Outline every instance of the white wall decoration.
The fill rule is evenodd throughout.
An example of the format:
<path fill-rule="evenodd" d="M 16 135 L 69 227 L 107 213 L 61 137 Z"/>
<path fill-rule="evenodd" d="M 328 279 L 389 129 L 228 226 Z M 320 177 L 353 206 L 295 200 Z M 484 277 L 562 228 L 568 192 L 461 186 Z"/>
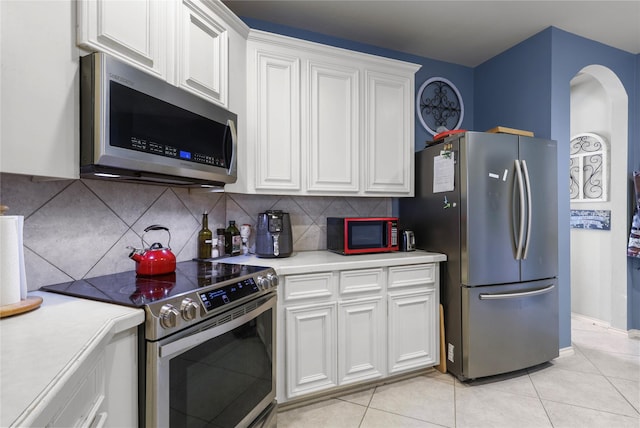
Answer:
<path fill-rule="evenodd" d="M 416 101 L 416 113 L 423 127 L 434 136 L 441 131 L 437 130 L 442 127 L 448 130 L 455 130 L 460 128 L 464 115 L 464 106 L 461 94 L 453 83 L 446 79 L 441 77 L 433 77 L 424 82 L 419 89 Z"/>
<path fill-rule="evenodd" d="M 607 201 L 608 177 L 608 147 L 605 140 L 597 134 L 591 133 L 581 133 L 576 135 L 571 139 L 570 150 L 570 196 L 571 202 L 598 202 Z"/>

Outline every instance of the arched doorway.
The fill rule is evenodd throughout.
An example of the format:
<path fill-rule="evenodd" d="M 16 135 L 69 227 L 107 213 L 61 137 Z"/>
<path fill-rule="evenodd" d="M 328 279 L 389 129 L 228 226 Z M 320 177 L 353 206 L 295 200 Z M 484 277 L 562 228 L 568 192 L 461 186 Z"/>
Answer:
<path fill-rule="evenodd" d="M 571 210 L 599 210 L 610 211 L 611 227 L 609 231 L 578 229 L 571 229 L 571 309 L 573 313 L 587 317 L 597 322 L 622 330 L 627 330 L 627 296 L 626 253 L 628 220 L 627 215 L 628 100 L 628 96 L 621 82 L 611 70 L 599 65 L 591 65 L 581 70 L 571 81 L 571 136 L 583 133 L 593 133 L 602 137 L 608 144 L 608 178 L 608 200 L 595 202 L 571 202 Z"/>

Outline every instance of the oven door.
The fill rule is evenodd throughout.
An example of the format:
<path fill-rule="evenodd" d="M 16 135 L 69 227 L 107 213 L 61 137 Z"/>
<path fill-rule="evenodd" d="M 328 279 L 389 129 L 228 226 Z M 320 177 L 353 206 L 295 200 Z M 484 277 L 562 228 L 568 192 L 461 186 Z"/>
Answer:
<path fill-rule="evenodd" d="M 147 342 L 145 425 L 149 427 L 179 427 L 200 426 L 239 427 L 250 426 L 257 419 L 263 420 L 265 410 L 270 407 L 275 416 L 275 388 L 276 293 L 254 300 L 157 342 Z"/>

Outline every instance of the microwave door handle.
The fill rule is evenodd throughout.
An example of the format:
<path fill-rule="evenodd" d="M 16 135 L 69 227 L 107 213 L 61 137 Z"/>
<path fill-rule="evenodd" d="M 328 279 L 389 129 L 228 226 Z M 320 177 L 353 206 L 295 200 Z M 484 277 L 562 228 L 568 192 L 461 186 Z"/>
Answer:
<path fill-rule="evenodd" d="M 231 135 L 232 143 L 232 151 L 231 158 L 228 171 L 228 175 L 233 175 L 236 173 L 237 163 L 237 134 L 234 121 L 230 119 L 226 122 Z"/>

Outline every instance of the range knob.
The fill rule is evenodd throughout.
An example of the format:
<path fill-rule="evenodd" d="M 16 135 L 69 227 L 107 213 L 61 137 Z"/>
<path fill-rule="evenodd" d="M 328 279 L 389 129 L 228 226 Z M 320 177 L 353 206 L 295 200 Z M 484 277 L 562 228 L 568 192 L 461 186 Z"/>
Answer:
<path fill-rule="evenodd" d="M 159 315 L 160 323 L 162 327 L 167 328 L 172 328 L 176 326 L 178 321 L 178 318 L 180 314 L 178 310 L 172 304 L 166 304 L 161 307 Z"/>
<path fill-rule="evenodd" d="M 189 321 L 195 319 L 197 315 L 199 306 L 197 303 L 190 298 L 185 298 L 181 304 L 181 312 L 183 320 Z"/>
<path fill-rule="evenodd" d="M 258 276 L 257 278 L 257 282 L 258 288 L 263 289 L 263 290 L 268 288 L 270 285 L 270 280 L 267 278 L 262 276 Z"/>
<path fill-rule="evenodd" d="M 271 287 L 276 287 L 279 283 L 279 277 L 275 274 L 270 273 L 267 275 L 267 279 L 270 281 Z"/>

